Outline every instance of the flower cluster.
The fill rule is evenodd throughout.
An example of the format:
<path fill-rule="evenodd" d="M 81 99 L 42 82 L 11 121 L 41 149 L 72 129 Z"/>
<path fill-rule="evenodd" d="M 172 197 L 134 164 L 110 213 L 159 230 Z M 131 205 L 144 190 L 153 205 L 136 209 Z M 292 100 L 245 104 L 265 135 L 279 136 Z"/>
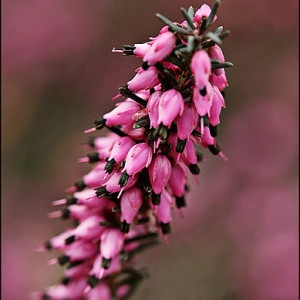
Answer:
<path fill-rule="evenodd" d="M 186 205 L 185 196 L 188 189 L 188 173 L 196 175 L 200 172 L 198 164 L 203 155 L 196 150 L 201 146 L 225 158 L 216 140 L 221 110 L 225 105 L 222 91 L 228 86 L 224 68 L 233 65 L 225 61 L 220 45 L 228 33 L 221 25 L 213 32 L 207 30 L 211 23 L 215 22 L 219 1 L 216 1 L 211 8 L 205 4 L 195 11 L 191 6 L 188 10 L 181 9 L 185 20 L 180 23 L 173 22 L 158 13 L 157 17 L 165 24 L 157 36 L 142 44 L 126 45 L 120 50 L 113 49 L 113 52 L 120 52 L 124 55 L 133 55 L 142 60 L 141 67 L 136 70 L 136 74 L 126 85 L 119 88 L 119 94 L 112 99 L 124 98 L 114 109 L 95 121 L 95 127 L 88 129 L 86 134 L 107 127 L 111 132 L 103 137 L 91 137 L 88 143 L 92 150 L 79 162 L 89 162 L 92 166 L 91 171 L 78 180 L 67 191 L 68 195 L 63 199 L 55 201 L 53 205 L 65 205 L 61 210 L 50 213 L 50 217 L 60 217 L 71 219 L 73 226 L 61 234 L 52 238 L 38 249 L 42 250 L 51 249 L 63 252 L 60 256 L 49 261 L 49 265 L 57 263 L 65 267 L 63 280 L 57 285 L 47 288 L 45 292 L 38 295 L 39 299 L 125 299 L 129 296 L 138 282 L 146 275 L 145 271 L 134 269 L 130 263 L 133 256 L 141 250 L 158 243 L 160 232 L 165 242 L 167 234 L 171 233 L 172 210 L 175 205 L 182 214 L 182 208 Z"/>

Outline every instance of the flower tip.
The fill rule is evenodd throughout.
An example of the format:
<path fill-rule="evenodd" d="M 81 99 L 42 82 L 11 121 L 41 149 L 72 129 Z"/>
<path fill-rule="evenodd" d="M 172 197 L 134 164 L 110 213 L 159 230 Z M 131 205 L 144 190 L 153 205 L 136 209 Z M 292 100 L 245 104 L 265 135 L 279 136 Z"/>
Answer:
<path fill-rule="evenodd" d="M 73 193 L 77 191 L 77 190 L 75 186 L 72 186 L 68 188 L 64 191 L 67 193 Z"/>
<path fill-rule="evenodd" d="M 56 200 L 51 203 L 55 206 L 62 205 L 63 205 L 67 203 L 67 200 L 65 199 L 58 199 L 60 200 Z"/>
<path fill-rule="evenodd" d="M 39 245 L 35 247 L 34 250 L 34 251 L 39 252 L 45 252 L 46 250 L 45 246 L 43 245 Z"/>
<path fill-rule="evenodd" d="M 58 259 L 56 258 L 52 258 L 54 259 L 50 259 L 47 263 L 48 266 L 50 266 L 54 265 L 58 263 Z"/>
<path fill-rule="evenodd" d="M 62 216 L 62 215 L 61 211 L 55 211 L 48 213 L 48 217 L 51 218 L 57 218 Z"/>
<path fill-rule="evenodd" d="M 119 49 L 116 49 L 114 46 L 112 49 L 113 54 L 114 53 L 123 53 L 123 50 Z"/>
<path fill-rule="evenodd" d="M 111 100 L 115 100 L 122 96 L 122 94 L 118 93 L 120 94 L 118 94 L 115 96 L 111 98 Z"/>
<path fill-rule="evenodd" d="M 96 131 L 96 128 L 94 127 L 89 129 L 88 129 L 83 132 L 85 133 L 90 133 Z"/>
<path fill-rule="evenodd" d="M 78 163 L 82 163 L 89 162 L 89 158 L 87 157 L 81 157 L 83 158 L 79 158 L 77 161 Z"/>
<path fill-rule="evenodd" d="M 183 219 L 184 217 L 183 213 L 183 209 L 182 208 L 178 208 L 178 211 L 179 217 Z"/>
<path fill-rule="evenodd" d="M 228 161 L 228 159 L 224 154 L 224 153 L 220 151 L 219 154 L 219 155 L 224 161 Z"/>
<path fill-rule="evenodd" d="M 34 291 L 36 292 L 31 292 L 30 295 L 30 299 L 34 300 L 38 300 L 42 299 L 43 295 L 43 294 L 42 292 Z"/>

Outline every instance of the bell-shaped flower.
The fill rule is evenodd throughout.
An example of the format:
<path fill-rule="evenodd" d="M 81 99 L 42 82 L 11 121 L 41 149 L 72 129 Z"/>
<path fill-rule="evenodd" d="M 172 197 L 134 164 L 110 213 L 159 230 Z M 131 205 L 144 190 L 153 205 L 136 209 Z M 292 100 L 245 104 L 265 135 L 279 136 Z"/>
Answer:
<path fill-rule="evenodd" d="M 195 13 L 194 17 L 194 21 L 196 22 L 198 26 L 200 25 L 202 20 L 205 16 L 206 19 L 210 14 L 211 12 L 211 8 L 206 4 L 203 4 Z M 218 16 L 214 16 L 212 23 L 216 21 L 217 17 Z"/>
<path fill-rule="evenodd" d="M 43 299 L 81 299 L 84 291 L 86 287 L 86 279 L 83 277 L 71 281 L 68 285 L 62 284 L 62 283 L 57 285 L 51 286 L 46 289 L 45 296 L 43 296 Z"/>
<path fill-rule="evenodd" d="M 143 58 L 147 52 L 148 52 L 150 48 L 150 45 L 147 41 L 146 43 L 136 44 L 134 44 L 135 49 L 133 51 L 134 55 L 139 58 Z"/>
<path fill-rule="evenodd" d="M 99 237 L 105 229 L 101 226 L 99 226 L 99 223 L 105 221 L 104 217 L 99 215 L 93 215 L 83 220 L 72 232 L 76 239 L 80 238 L 86 240 L 92 240 Z"/>
<path fill-rule="evenodd" d="M 158 84 L 159 80 L 157 74 L 158 74 L 158 70 L 154 67 L 150 67 L 146 70 L 139 68 L 137 73 L 134 77 L 134 78 L 127 82 L 128 86 L 128 87 L 131 91 L 136 92 L 142 90 L 146 90 L 152 88 Z"/>
<path fill-rule="evenodd" d="M 205 126 L 204 128 L 204 132 L 202 137 L 201 138 L 201 145 L 206 148 L 210 145 L 215 145 L 216 143 L 216 139 L 213 137 L 212 137 L 208 126 Z"/>
<path fill-rule="evenodd" d="M 175 164 L 172 168 L 172 170 L 169 181 L 168 180 L 168 185 L 171 191 L 173 196 L 179 197 L 183 196 L 185 191 L 185 186 L 187 182 L 188 177 L 187 174 L 187 170 L 180 164 Z"/>
<path fill-rule="evenodd" d="M 169 192 L 165 189 L 162 191 L 160 204 L 157 206 L 155 206 L 154 214 L 158 221 L 163 223 L 166 224 L 170 223 L 172 220 L 171 212 L 173 205 L 173 199 Z"/>
<path fill-rule="evenodd" d="M 129 151 L 126 157 L 125 165 L 123 169 L 123 173 L 125 170 L 126 172 L 129 176 L 133 176 L 139 172 L 143 169 L 148 167 L 151 162 L 152 158 L 152 148 L 147 144 L 149 143 L 138 143 L 133 146 Z"/>
<path fill-rule="evenodd" d="M 150 122 L 150 128 L 157 128 L 158 126 L 158 108 L 160 100 L 161 95 L 162 97 L 162 92 L 160 91 L 156 91 L 150 96 L 148 101 L 147 104 L 147 108 L 146 108 L 149 114 Z"/>
<path fill-rule="evenodd" d="M 103 118 L 106 120 L 106 125 L 110 127 L 117 125 L 125 125 L 132 121 L 132 115 L 139 111 L 141 109 L 141 105 L 131 99 L 127 99 L 124 101 L 116 104 L 116 108 L 115 108 L 111 111 L 108 113 L 104 114 Z"/>
<path fill-rule="evenodd" d="M 158 111 L 158 121 L 157 119 L 158 124 L 162 124 L 168 128 L 170 128 L 173 122 L 178 115 L 182 115 L 182 114 L 184 110 L 184 100 L 180 92 L 174 89 L 169 89 L 171 90 L 168 90 L 162 94 L 159 100 Z"/>
<path fill-rule="evenodd" d="M 210 78 L 210 81 L 220 89 L 220 91 L 223 91 L 228 85 L 226 74 L 224 68 L 216 68 L 218 69 L 213 69 L 213 73 L 212 71 Z M 223 63 L 225 62 L 225 59 L 222 50 L 218 45 L 214 45 L 214 46 L 209 47 L 208 52 L 210 57 L 214 59 L 218 60 Z"/>
<path fill-rule="evenodd" d="M 155 194 L 161 194 L 163 190 L 168 182 L 171 173 L 172 167 L 170 160 L 165 155 L 161 154 L 156 154 L 153 158 L 151 163 L 149 166 L 148 171 L 151 184 L 153 190 Z"/>
<path fill-rule="evenodd" d="M 204 89 L 200 90 L 196 87 L 194 87 L 193 92 L 193 102 L 197 111 L 198 114 L 203 117 L 210 114 L 210 109 L 212 104 L 212 100 L 213 92 L 212 87 L 210 83 L 207 83 Z"/>
<path fill-rule="evenodd" d="M 205 50 L 197 50 L 193 55 L 192 59 L 191 60 L 191 69 L 194 76 L 195 86 L 198 90 L 202 90 L 206 87 L 209 80 L 209 77 L 211 73 L 211 63 L 210 58 L 208 54 Z"/>
<path fill-rule="evenodd" d="M 209 123 L 214 126 L 218 125 L 220 123 L 220 119 L 219 117 L 223 106 L 224 108 L 225 106 L 225 102 L 223 97 L 218 87 L 214 86 L 213 87 L 213 92 L 212 103 L 210 108 L 209 119 Z"/>
<path fill-rule="evenodd" d="M 121 163 L 125 158 L 127 154 L 130 149 L 135 143 L 135 141 L 131 138 L 127 136 L 123 137 L 122 137 L 117 141 L 115 142 L 111 150 L 109 157 L 107 158 L 107 162 L 104 168 L 108 173 L 111 173 L 115 165 Z"/>
<path fill-rule="evenodd" d="M 172 32 L 168 31 L 158 35 L 154 40 L 149 49 L 145 55 L 143 59 L 144 63 L 146 61 L 149 66 L 153 66 L 156 62 L 158 62 L 162 60 L 173 51 L 176 41 L 176 37 Z"/>
<path fill-rule="evenodd" d="M 133 223 L 134 219 L 138 212 L 141 206 L 143 201 L 143 197 L 141 189 L 136 186 L 133 187 L 123 192 L 120 202 L 121 210 L 121 222 L 125 222 L 124 221 L 128 224 L 129 224 Z"/>
<path fill-rule="evenodd" d="M 193 103 L 189 102 L 185 102 L 183 114 L 177 118 L 176 122 L 178 134 L 178 137 L 182 140 L 188 139 L 190 137 L 191 133 L 195 128 L 197 124 L 198 120 L 198 114 L 196 109 Z"/>
<path fill-rule="evenodd" d="M 70 262 L 71 262 L 88 259 L 94 256 L 95 256 L 98 251 L 97 247 L 95 244 L 82 240 L 76 240 L 68 246 L 68 247 L 65 251 L 65 255 L 66 255 L 70 258 Z"/>
<path fill-rule="evenodd" d="M 102 256 L 106 259 L 110 259 L 114 257 L 118 254 L 119 254 L 122 249 L 124 242 L 124 236 L 122 232 L 121 233 L 119 229 L 113 228 L 107 228 L 109 229 L 105 229 L 101 236 L 100 241 L 100 251 Z"/>

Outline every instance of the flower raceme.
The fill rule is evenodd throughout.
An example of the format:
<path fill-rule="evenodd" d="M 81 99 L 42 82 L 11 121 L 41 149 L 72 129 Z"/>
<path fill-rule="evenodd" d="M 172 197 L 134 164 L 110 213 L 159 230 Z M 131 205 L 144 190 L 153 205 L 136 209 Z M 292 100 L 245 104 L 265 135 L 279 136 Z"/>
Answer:
<path fill-rule="evenodd" d="M 66 198 L 54 201 L 55 206 L 65 205 L 62 209 L 49 213 L 50 217 L 61 217 L 73 221 L 73 225 L 64 232 L 50 239 L 43 245 L 37 250 L 55 250 L 63 253 L 59 256 L 49 261 L 49 265 L 58 264 L 65 266 L 64 277 L 60 283 L 46 289 L 44 293 L 34 293 L 35 299 L 72 300 L 91 299 L 127 299 L 137 285 L 147 274 L 143 271 L 134 269 L 132 259 L 136 253 L 159 243 L 161 233 L 165 242 L 171 230 L 172 212 L 175 206 L 181 215 L 186 203 L 189 173 L 196 175 L 200 172 L 198 164 L 203 156 L 198 151 L 200 147 L 207 148 L 214 154 L 225 158 L 217 142 L 217 127 L 220 123 L 220 114 L 225 105 L 223 90 L 228 86 L 225 69 L 233 64 L 225 61 L 220 45 L 228 34 L 221 25 L 212 32 L 207 29 L 216 21 L 216 13 L 220 2 L 217 0 L 211 8 L 205 4 L 195 11 L 191 6 L 188 10 L 181 9 L 185 20 L 181 23 L 173 22 L 158 13 L 157 17 L 165 24 L 157 36 L 142 44 L 124 45 L 121 50 L 112 49 L 124 55 L 133 55 L 142 62 L 136 72 L 135 76 L 119 89 L 119 93 L 113 99 L 124 97 L 124 100 L 117 103 L 114 109 L 95 121 L 95 127 L 84 131 L 89 134 L 105 127 L 110 131 L 106 136 L 90 138 L 87 144 L 91 150 L 86 157 L 80 158 L 78 162 L 89 162 L 92 167 L 90 171 L 66 190 Z"/>

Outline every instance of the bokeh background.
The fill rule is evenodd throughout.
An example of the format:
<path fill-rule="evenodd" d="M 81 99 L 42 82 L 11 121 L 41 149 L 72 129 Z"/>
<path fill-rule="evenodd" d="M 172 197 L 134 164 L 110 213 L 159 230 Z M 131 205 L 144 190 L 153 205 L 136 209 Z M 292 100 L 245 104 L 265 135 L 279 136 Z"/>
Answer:
<path fill-rule="evenodd" d="M 143 282 L 132 299 L 217 300 L 298 300 L 298 220 L 298 156 L 299 152 L 298 127 L 299 50 L 298 29 L 298 0 L 223 0 L 218 15 L 218 19 L 212 28 L 222 25 L 232 32 L 222 45 L 226 60 L 234 63 L 234 67 L 226 70 L 230 85 L 226 91 L 226 109 L 222 111 L 219 139 L 223 151 L 229 159 L 227 163 L 207 152 L 207 160 L 200 165 L 199 185 L 191 178 L 192 186 L 182 220 L 174 209 L 173 233 L 169 238 L 169 244 L 153 248 L 139 256 L 136 262 L 138 267 L 146 267 L 151 276 Z M 46 215 L 53 210 L 52 201 L 63 197 L 65 189 L 90 169 L 86 164 L 77 164 L 77 158 L 85 156 L 87 150 L 81 145 L 88 139 L 82 132 L 92 126 L 95 119 L 114 107 L 114 102 L 110 100 L 126 82 L 133 77 L 135 68 L 141 64 L 139 60 L 110 52 L 113 47 L 119 48 L 124 44 L 140 43 L 157 34 L 163 24 L 154 16 L 158 11 L 174 21 L 182 20 L 180 7 L 199 6 L 205 2 L 176 0 L 169 1 L 151 0 L 88 0 L 16 1 L 2 0 L 2 222 L 2 300 L 28 300 L 32 291 L 43 290 L 45 286 L 56 283 L 62 274 L 59 266 L 46 267 L 46 262 L 56 254 L 34 252 L 34 248 L 65 228 L 64 220 L 49 220 Z"/>

